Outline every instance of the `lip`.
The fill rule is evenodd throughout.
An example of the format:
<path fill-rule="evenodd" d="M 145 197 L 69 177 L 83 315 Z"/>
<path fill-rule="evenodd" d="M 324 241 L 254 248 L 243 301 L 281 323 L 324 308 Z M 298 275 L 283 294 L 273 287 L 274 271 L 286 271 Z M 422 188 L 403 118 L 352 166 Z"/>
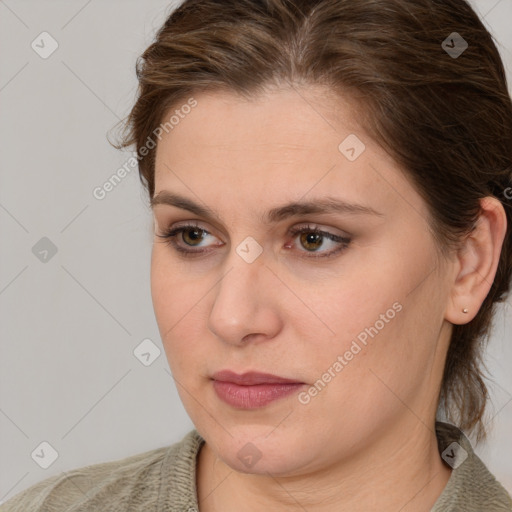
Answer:
<path fill-rule="evenodd" d="M 266 373 L 256 372 L 247 372 L 243 374 L 237 374 L 229 370 L 225 370 L 220 372 L 215 373 L 213 377 L 213 387 L 219 399 L 232 406 L 239 409 L 254 409 L 262 407 L 272 402 L 283 398 L 297 392 L 297 390 L 305 386 L 305 383 L 289 379 Z"/>
<path fill-rule="evenodd" d="M 284 378 L 276 375 L 253 371 L 246 372 L 242 374 L 238 374 L 230 370 L 223 370 L 213 374 L 212 378 L 217 381 L 227 382 L 239 385 L 273 384 L 305 384 L 302 382 L 297 380 Z"/>

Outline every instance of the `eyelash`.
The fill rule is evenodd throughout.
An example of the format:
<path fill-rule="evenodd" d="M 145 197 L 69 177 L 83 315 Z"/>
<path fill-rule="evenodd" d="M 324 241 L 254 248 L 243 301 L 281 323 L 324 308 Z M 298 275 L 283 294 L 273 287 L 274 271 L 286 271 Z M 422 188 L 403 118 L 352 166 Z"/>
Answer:
<path fill-rule="evenodd" d="M 307 251 L 299 251 L 312 255 L 302 257 L 309 258 L 329 258 L 348 248 L 351 242 L 350 238 L 339 236 L 329 232 L 317 229 L 307 224 L 306 226 L 291 229 L 289 233 L 294 238 L 303 233 L 313 233 L 324 237 L 332 241 L 339 243 L 340 247 L 332 250 L 326 254 L 314 255 L 315 254 Z M 182 254 L 186 257 L 193 257 L 211 251 L 205 250 L 191 250 L 185 249 L 177 244 L 174 240 L 178 234 L 188 230 L 195 229 L 199 230 L 202 234 L 210 235 L 211 233 L 197 225 L 190 224 L 177 227 L 171 230 L 167 230 L 162 234 L 155 235 L 163 239 L 164 243 Z"/>

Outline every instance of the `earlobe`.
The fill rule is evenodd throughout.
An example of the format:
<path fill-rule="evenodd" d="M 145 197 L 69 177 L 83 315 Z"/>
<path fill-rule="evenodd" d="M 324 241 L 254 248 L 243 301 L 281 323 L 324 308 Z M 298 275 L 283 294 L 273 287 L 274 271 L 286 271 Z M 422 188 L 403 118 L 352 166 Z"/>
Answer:
<path fill-rule="evenodd" d="M 500 201 L 493 197 L 485 197 L 480 201 L 481 211 L 473 229 L 463 242 L 457 253 L 457 271 L 452 285 L 451 296 L 446 309 L 445 319 L 453 324 L 461 325 L 470 322 L 476 315 L 489 292 L 496 274 L 507 226 L 506 214 Z"/>

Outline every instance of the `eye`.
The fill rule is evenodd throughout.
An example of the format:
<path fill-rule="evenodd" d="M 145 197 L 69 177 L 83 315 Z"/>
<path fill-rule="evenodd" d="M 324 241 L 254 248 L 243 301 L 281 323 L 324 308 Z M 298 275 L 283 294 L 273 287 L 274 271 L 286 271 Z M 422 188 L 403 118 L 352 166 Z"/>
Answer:
<path fill-rule="evenodd" d="M 201 254 L 207 252 L 203 249 L 199 250 L 191 250 L 185 247 L 204 247 L 199 244 L 208 236 L 212 236 L 207 230 L 196 225 L 188 224 L 164 231 L 162 234 L 155 234 L 160 238 L 162 238 L 165 243 L 178 251 L 187 255 Z M 180 239 L 186 245 L 184 246 L 177 243 L 176 239 Z"/>
<path fill-rule="evenodd" d="M 306 249 L 305 251 L 298 251 L 305 255 L 301 257 L 311 258 L 328 257 L 333 256 L 347 248 L 351 242 L 350 238 L 338 235 L 308 225 L 297 228 L 292 228 L 289 233 L 292 237 L 299 238 L 300 245 Z M 185 256 L 190 257 L 201 255 L 211 251 L 203 249 L 208 246 L 200 244 L 209 237 L 215 238 L 211 233 L 197 225 L 189 224 L 164 231 L 162 234 L 155 234 L 160 238 L 168 245 Z M 335 247 L 329 251 L 319 251 L 326 245 Z M 289 249 L 289 243 L 284 246 Z M 201 249 L 193 249 L 195 247 Z"/>
<path fill-rule="evenodd" d="M 310 255 L 303 256 L 311 258 L 330 257 L 346 249 L 349 245 L 351 241 L 350 237 L 336 235 L 332 233 L 308 225 L 297 228 L 293 228 L 289 233 L 299 239 L 300 245 L 307 250 L 302 252 L 310 253 Z M 327 246 L 332 245 L 333 249 L 328 252 L 318 250 L 324 246 L 327 238 Z"/>

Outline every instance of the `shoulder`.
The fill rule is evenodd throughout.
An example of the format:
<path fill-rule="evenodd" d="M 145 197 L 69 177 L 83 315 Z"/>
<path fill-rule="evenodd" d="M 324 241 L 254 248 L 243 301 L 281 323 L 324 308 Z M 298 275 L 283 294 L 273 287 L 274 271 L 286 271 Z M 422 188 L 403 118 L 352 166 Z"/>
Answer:
<path fill-rule="evenodd" d="M 180 461 L 188 462 L 190 469 L 195 461 L 194 454 L 197 452 L 202 440 L 194 429 L 190 432 L 180 442 L 113 461 L 95 464 L 64 472 L 41 481 L 21 492 L 0 506 L 0 512 L 82 512 L 82 511 L 101 510 L 102 512 L 115 511 L 118 512 L 123 510 L 138 511 L 157 510 L 162 489 L 162 476 L 166 477 L 174 471 L 176 464 L 180 466 Z M 182 470 L 186 469 L 181 462 Z"/>
<path fill-rule="evenodd" d="M 496 479 L 483 462 L 474 451 L 470 442 L 463 432 L 453 425 L 442 422 L 436 422 L 436 430 L 441 457 L 452 467 L 452 474 L 444 490 L 431 512 L 436 512 L 462 510 L 469 512 L 479 512 L 484 510 L 488 512 L 512 512 L 512 498 L 506 490 Z"/>

